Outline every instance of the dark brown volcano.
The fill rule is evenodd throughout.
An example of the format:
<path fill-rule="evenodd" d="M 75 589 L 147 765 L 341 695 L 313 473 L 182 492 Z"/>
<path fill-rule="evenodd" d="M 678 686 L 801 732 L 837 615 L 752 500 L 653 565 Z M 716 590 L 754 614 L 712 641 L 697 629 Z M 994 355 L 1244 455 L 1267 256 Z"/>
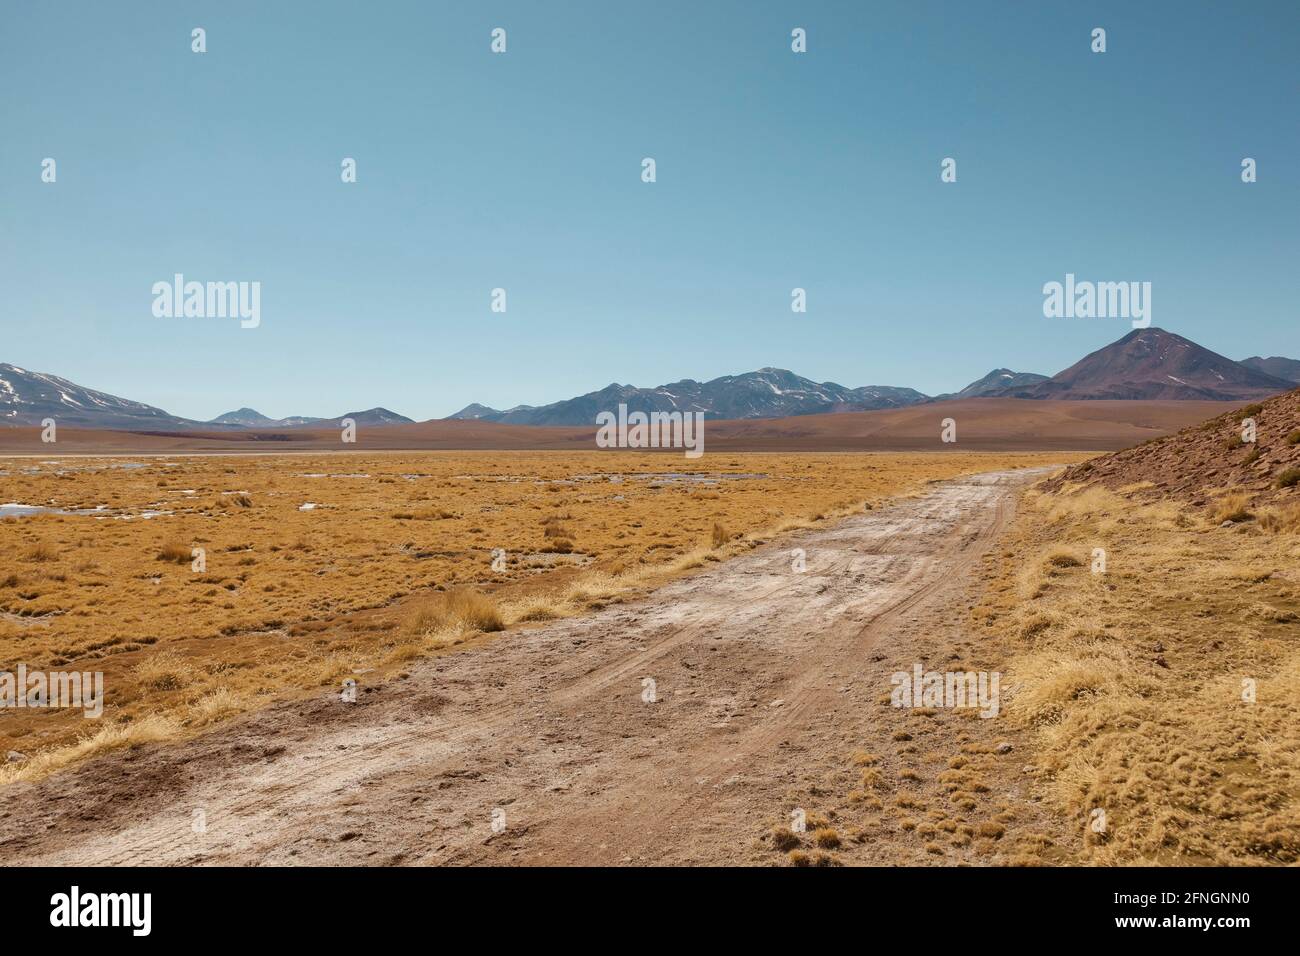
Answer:
<path fill-rule="evenodd" d="M 1241 401 L 1260 398 L 1290 390 L 1295 384 L 1251 368 L 1202 347 L 1181 336 L 1155 327 L 1135 330 L 1114 343 L 1096 351 L 1046 381 L 998 392 L 998 397 L 1075 400 L 1115 399 L 1138 400 L 1208 400 Z"/>

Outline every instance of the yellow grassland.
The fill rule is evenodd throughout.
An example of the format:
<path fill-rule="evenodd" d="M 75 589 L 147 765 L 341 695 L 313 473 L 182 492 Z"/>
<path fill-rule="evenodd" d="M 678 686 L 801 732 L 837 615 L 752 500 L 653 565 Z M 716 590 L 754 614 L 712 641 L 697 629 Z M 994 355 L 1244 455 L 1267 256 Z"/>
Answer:
<path fill-rule="evenodd" d="M 104 671 L 107 702 L 101 720 L 84 720 L 79 711 L 0 710 L 0 755 L 14 749 L 32 759 L 0 766 L 0 780 L 36 776 L 102 749 L 183 735 L 286 696 L 342 684 L 380 681 L 417 657 L 445 652 L 503 628 L 509 631 L 626 599 L 666 580 L 747 549 L 779 532 L 806 527 L 924 490 L 926 482 L 974 472 L 1080 460 L 1085 455 L 964 453 L 922 454 L 714 454 L 692 461 L 676 455 L 633 453 L 432 453 L 244 457 L 0 460 L 0 501 L 101 511 L 95 514 L 49 514 L 0 520 L 0 669 Z M 207 566 L 193 571 L 190 557 L 202 548 Z"/>
<path fill-rule="evenodd" d="M 1001 643 L 1003 715 L 1031 733 L 1038 752 L 1027 757 L 1029 771 L 1044 800 L 1070 823 L 1078 839 L 1068 849 L 1075 861 L 1097 864 L 1294 864 L 1300 855 L 1300 528 L 1287 509 L 1256 508 L 1245 495 L 1227 495 L 1216 509 L 1195 509 L 1173 501 L 1143 502 L 1100 489 L 1075 487 L 1053 495 L 1030 494 L 1000 555 L 996 582 L 972 615 L 991 641 Z M 1220 521 L 1236 517 L 1238 524 L 1220 528 Z"/>

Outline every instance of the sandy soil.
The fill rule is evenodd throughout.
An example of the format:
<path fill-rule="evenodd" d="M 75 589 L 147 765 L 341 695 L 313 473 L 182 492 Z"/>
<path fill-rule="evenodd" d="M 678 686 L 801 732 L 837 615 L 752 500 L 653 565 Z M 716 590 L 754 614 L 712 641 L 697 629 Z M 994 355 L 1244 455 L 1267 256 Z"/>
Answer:
<path fill-rule="evenodd" d="M 776 419 L 708 420 L 704 446 L 706 451 L 946 451 L 1115 450 L 1168 434 L 1244 404 L 1239 402 L 1177 401 L 964 399 L 873 411 L 798 416 Z M 0 456 L 43 456 L 80 454 L 159 454 L 204 453 L 289 454 L 308 451 L 444 450 L 536 450 L 585 451 L 594 449 L 595 427 L 537 427 L 462 420 L 433 420 L 414 424 L 359 428 L 355 445 L 342 445 L 338 429 L 299 428 L 175 433 L 134 432 L 60 427 L 57 445 L 42 444 L 38 427 L 0 427 Z M 957 422 L 957 444 L 941 443 L 942 420 L 951 417 Z M 681 451 L 664 451 L 666 459 L 681 458 Z"/>
<path fill-rule="evenodd" d="M 983 557 L 1008 521 L 1019 489 L 1038 473 L 1020 470 L 937 484 L 929 494 L 770 544 L 656 591 L 644 600 L 523 631 L 412 666 L 407 677 L 368 689 L 354 704 L 330 697 L 271 707 L 190 742 L 115 753 L 36 784 L 13 784 L 0 802 L 0 856 L 16 864 L 466 864 L 771 863 L 785 861 L 765 841 L 796 799 L 847 773 L 850 753 L 864 745 L 888 748 L 881 702 L 891 673 L 952 647 L 930 640 L 965 614 Z M 953 851 L 926 856 L 912 835 L 886 829 L 841 851 L 845 862 L 953 862 Z M 941 734 L 954 754 L 959 742 L 991 735 L 997 721 L 953 720 Z M 990 771 L 996 794 L 1020 801 L 1013 770 Z M 806 551 L 806 573 L 792 570 L 794 547 Z"/>

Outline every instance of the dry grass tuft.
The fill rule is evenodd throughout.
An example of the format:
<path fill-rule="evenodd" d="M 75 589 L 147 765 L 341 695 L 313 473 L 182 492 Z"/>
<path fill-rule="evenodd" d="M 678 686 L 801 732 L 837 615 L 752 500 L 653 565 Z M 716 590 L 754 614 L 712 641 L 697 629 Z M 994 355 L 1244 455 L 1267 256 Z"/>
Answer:
<path fill-rule="evenodd" d="M 40 541 L 30 547 L 25 554 L 25 559 L 30 562 L 37 563 L 47 563 L 58 559 L 58 551 L 51 545 L 48 542 Z"/>
<path fill-rule="evenodd" d="M 1071 548 L 1057 545 L 1050 549 L 1044 557 L 1044 562 L 1049 568 L 1062 569 L 1082 566 L 1083 562 Z"/>
<path fill-rule="evenodd" d="M 841 839 L 835 829 L 827 827 L 823 827 L 814 831 L 813 836 L 813 840 L 817 846 L 823 849 L 833 849 L 839 847 L 841 843 Z"/>
<path fill-rule="evenodd" d="M 192 559 L 191 548 L 183 543 L 179 542 L 171 542 L 164 545 L 160 550 L 157 560 L 180 564 L 189 564 Z"/>
<path fill-rule="evenodd" d="M 0 786 L 21 780 L 33 781 L 74 763 L 122 748 L 171 740 L 177 735 L 178 727 L 171 719 L 158 715 L 151 715 L 131 722 L 115 722 L 104 725 L 95 732 L 81 736 L 74 744 L 49 749 L 36 754 L 26 761 L 18 764 L 0 764 Z"/>
<path fill-rule="evenodd" d="M 1225 496 L 1216 501 L 1212 513 L 1212 521 L 1217 524 L 1227 521 L 1239 522 L 1249 520 L 1255 516 L 1249 511 L 1250 496 L 1243 493 L 1234 493 Z"/>
<path fill-rule="evenodd" d="M 227 687 L 222 686 L 201 697 L 188 708 L 186 724 L 191 727 L 201 727 L 238 713 L 244 708 L 238 696 Z"/>
<path fill-rule="evenodd" d="M 453 591 L 436 595 L 417 603 L 408 613 L 406 631 L 413 636 L 422 637 L 453 631 L 466 632 L 493 632 L 503 630 L 505 625 L 498 607 L 491 598 L 467 588 L 460 588 Z"/>
<path fill-rule="evenodd" d="M 146 688 L 156 691 L 171 691 L 180 690 L 190 686 L 196 675 L 195 668 L 173 651 L 165 650 L 148 657 L 135 667 L 135 674 Z"/>
<path fill-rule="evenodd" d="M 1279 507 L 1262 510 L 1258 515 L 1258 526 L 1263 530 L 1273 534 L 1284 533 L 1300 533 L 1300 502 L 1293 502 Z"/>
<path fill-rule="evenodd" d="M 787 852 L 799 847 L 801 842 L 798 836 L 787 827 L 778 825 L 771 830 L 771 841 L 775 850 L 782 852 Z"/>

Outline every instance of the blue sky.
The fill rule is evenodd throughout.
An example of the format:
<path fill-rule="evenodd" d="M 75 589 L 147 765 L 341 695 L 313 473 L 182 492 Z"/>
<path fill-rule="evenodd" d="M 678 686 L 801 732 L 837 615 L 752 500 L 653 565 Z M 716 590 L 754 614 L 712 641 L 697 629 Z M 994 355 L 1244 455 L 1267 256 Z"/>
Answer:
<path fill-rule="evenodd" d="M 245 404 L 271 415 L 329 415 L 380 404 L 418 419 L 445 415 L 474 400 L 500 407 L 560 400 L 616 381 L 645 386 L 779 365 L 818 380 L 952 391 L 999 365 L 1051 374 L 1130 330 L 1124 319 L 1044 319 L 1041 286 L 1072 271 L 1082 279 L 1152 281 L 1153 323 L 1228 355 L 1300 355 L 1300 241 L 1299 4 L 999 2 L 545 2 L 498 3 L 4 2 L 0 17 L 0 359 L 202 419 Z M 198 280 L 261 281 L 262 321 L 256 330 L 225 319 L 155 319 L 150 286 L 179 272 Z M 809 53 L 790 52 L 791 28 L 807 28 Z M 790 312 L 790 289 L 807 288 L 808 313 Z M 340 182 L 342 157 L 358 160 L 358 183 Z M 507 29 L 508 53 L 491 54 L 489 32 Z M 959 181 L 940 183 L 939 162 L 954 156 Z M 1240 161 L 1256 158 L 1259 182 L 1241 183 Z M 1107 53 L 1089 51 L 1091 29 L 1107 29 Z M 507 289 L 508 312 L 489 311 L 492 288 Z M 207 30 L 207 53 L 190 52 L 191 28 Z M 641 183 L 641 159 L 656 158 L 658 182 Z M 43 158 L 57 159 L 57 184 L 40 182 Z"/>

